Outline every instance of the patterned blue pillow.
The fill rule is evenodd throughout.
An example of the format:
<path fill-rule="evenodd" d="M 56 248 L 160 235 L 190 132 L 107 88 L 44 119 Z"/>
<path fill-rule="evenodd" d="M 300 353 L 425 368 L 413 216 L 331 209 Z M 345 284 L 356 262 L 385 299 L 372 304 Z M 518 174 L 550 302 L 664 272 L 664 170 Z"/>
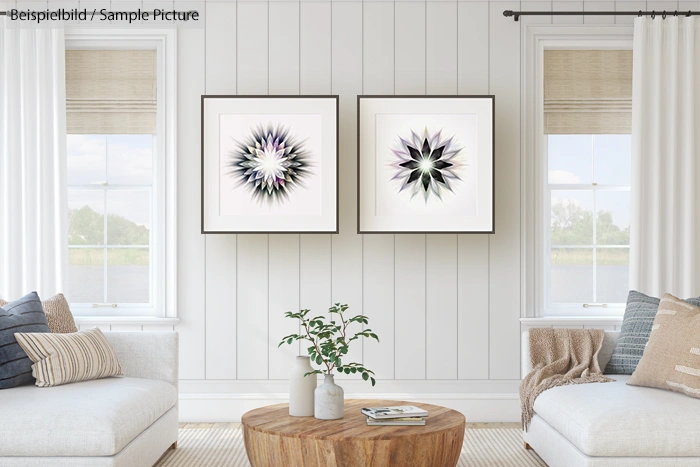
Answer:
<path fill-rule="evenodd" d="M 14 334 L 18 332 L 50 332 L 40 299 L 35 291 L 17 300 L 6 304 L 0 308 L 0 390 L 24 385 L 33 384 L 35 380 L 32 375 L 32 362 L 16 340 Z"/>
<path fill-rule="evenodd" d="M 630 291 L 628 297 L 620 334 L 611 358 L 606 367 L 604 373 L 609 374 L 618 374 L 631 375 L 636 368 L 642 356 L 650 335 L 653 324 L 660 302 L 659 298 L 651 297 L 636 291 Z M 700 297 L 687 299 L 684 301 L 700 307 Z"/>

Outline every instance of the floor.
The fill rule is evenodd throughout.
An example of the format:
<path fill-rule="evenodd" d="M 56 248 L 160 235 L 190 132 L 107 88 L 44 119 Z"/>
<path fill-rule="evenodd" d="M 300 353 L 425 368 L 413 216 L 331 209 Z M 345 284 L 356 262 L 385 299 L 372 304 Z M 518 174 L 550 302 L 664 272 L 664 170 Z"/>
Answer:
<path fill-rule="evenodd" d="M 234 429 L 240 427 L 240 423 L 236 422 L 231 422 L 227 423 L 180 423 L 179 426 L 182 429 Z M 520 423 L 466 423 L 467 429 L 517 429 L 521 427 Z"/>

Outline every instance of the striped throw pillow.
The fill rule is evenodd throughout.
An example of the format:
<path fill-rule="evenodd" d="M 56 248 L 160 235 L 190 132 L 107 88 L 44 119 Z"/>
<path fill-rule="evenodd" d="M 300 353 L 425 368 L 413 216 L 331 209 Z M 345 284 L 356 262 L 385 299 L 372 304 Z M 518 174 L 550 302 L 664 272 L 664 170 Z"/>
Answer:
<path fill-rule="evenodd" d="M 36 385 L 40 387 L 50 387 L 69 383 L 122 375 L 123 373 L 115 352 L 98 327 L 93 329 L 65 334 L 18 333 L 15 335 L 19 343 L 34 363 L 32 367 L 32 373 L 36 379 Z"/>
<path fill-rule="evenodd" d="M 6 389 L 34 383 L 32 375 L 32 362 L 18 343 L 15 337 L 16 332 L 48 333 L 50 332 L 40 299 L 35 291 L 23 297 L 10 303 L 5 302 L 0 308 L 0 389 Z"/>
<path fill-rule="evenodd" d="M 49 327 L 51 333 L 70 333 L 78 331 L 68 303 L 63 294 L 60 293 L 52 297 L 41 302 Z M 0 308 L 8 303 L 0 298 Z"/>
<path fill-rule="evenodd" d="M 683 393 L 692 397 L 700 398 L 700 308 L 666 293 L 661 300 L 653 325 L 648 344 L 640 361 L 628 384 L 635 386 L 653 387 Z"/>

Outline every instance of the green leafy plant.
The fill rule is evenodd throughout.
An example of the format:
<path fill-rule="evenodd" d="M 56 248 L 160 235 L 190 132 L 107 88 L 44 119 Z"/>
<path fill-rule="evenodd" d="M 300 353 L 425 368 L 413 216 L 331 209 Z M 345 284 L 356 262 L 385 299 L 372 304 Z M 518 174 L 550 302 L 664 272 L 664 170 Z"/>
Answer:
<path fill-rule="evenodd" d="M 376 383 L 374 373 L 359 363 L 353 362 L 343 362 L 342 360 L 348 352 L 350 344 L 361 337 L 374 339 L 379 343 L 379 338 L 372 330 L 367 328 L 353 334 L 349 332 L 348 327 L 353 323 L 368 325 L 368 318 L 362 314 L 345 320 L 344 313 L 349 308 L 347 304 L 337 303 L 329 309 L 329 317 L 324 316 L 308 317 L 310 310 L 306 309 L 295 313 L 289 312 L 285 313 L 285 317 L 299 320 L 303 334 L 291 334 L 283 338 L 278 347 L 284 344 L 291 344 L 296 341 L 304 340 L 313 344 L 307 348 L 310 358 L 318 365 L 325 365 L 325 370 L 317 369 L 304 375 L 325 374 L 332 375 L 334 368 L 338 373 L 351 374 L 360 374 L 364 381 L 370 380 L 373 387 Z"/>

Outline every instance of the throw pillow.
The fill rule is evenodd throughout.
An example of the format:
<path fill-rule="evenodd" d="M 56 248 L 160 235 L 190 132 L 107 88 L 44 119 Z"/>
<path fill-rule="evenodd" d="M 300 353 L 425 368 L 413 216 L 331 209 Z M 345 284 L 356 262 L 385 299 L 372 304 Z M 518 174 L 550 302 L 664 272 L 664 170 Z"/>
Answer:
<path fill-rule="evenodd" d="M 700 307 L 692 305 L 669 294 L 663 294 L 646 349 L 628 384 L 635 386 L 655 387 L 683 393 L 692 397 L 700 398 Z"/>
<path fill-rule="evenodd" d="M 23 297 L 10 303 L 5 302 L 0 309 L 0 389 L 6 389 L 34 383 L 32 375 L 32 362 L 15 338 L 15 332 L 49 333 L 50 332 L 41 302 L 35 291 Z"/>
<path fill-rule="evenodd" d="M 42 301 L 42 306 L 47 319 L 50 332 L 55 333 L 72 333 L 78 331 L 68 303 L 63 294 L 60 293 L 50 298 Z M 0 308 L 8 303 L 0 298 Z"/>
<path fill-rule="evenodd" d="M 42 387 L 56 386 L 73 382 L 84 381 L 112 376 L 124 375 L 113 348 L 98 327 L 88 330 L 65 334 L 16 333 L 17 340 L 34 363 L 32 367 L 37 386 Z"/>
<path fill-rule="evenodd" d="M 43 308 L 47 319 L 48 325 L 52 333 L 73 333 L 78 331 L 68 303 L 63 294 L 59 293 L 53 297 L 42 301 Z"/>
<path fill-rule="evenodd" d="M 660 302 L 659 298 L 651 297 L 639 292 L 632 290 L 629 294 L 619 337 L 612 355 L 605 369 L 604 374 L 620 374 L 631 375 L 635 370 L 644 352 Z M 690 298 L 685 301 L 696 306 L 700 306 L 700 298 Z"/>

